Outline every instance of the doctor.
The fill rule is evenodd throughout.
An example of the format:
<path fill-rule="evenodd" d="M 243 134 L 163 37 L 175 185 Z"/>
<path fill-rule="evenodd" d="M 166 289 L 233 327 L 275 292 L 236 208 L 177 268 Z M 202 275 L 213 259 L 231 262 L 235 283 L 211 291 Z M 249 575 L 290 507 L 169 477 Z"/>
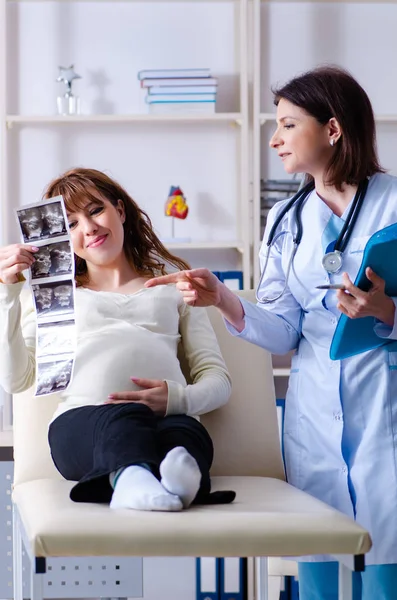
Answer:
<path fill-rule="evenodd" d="M 302 238 L 289 270 L 295 236 L 298 232 L 296 211 L 290 209 L 277 225 L 269 251 L 267 243 L 272 227 L 289 201 L 281 201 L 270 211 L 260 256 L 262 269 L 269 255 L 258 293 L 261 303 L 255 305 L 240 299 L 205 268 L 182 272 L 148 281 L 147 286 L 176 282 L 187 304 L 197 306 L 215 305 L 222 313 L 230 332 L 279 355 L 295 349 L 286 401 L 284 438 L 288 481 L 355 519 L 371 533 L 373 548 L 366 558 L 367 569 L 363 574 L 354 574 L 355 599 L 390 600 L 397 598 L 397 354 L 383 347 L 340 361 L 331 361 L 329 357 L 330 344 L 341 311 L 353 319 L 373 315 L 375 331 L 380 337 L 397 339 L 396 299 L 385 296 L 383 280 L 369 269 L 367 275 L 374 285 L 367 294 L 352 284 L 358 271 L 366 242 L 373 233 L 397 221 L 397 178 L 384 173 L 377 160 L 374 116 L 367 94 L 347 72 L 335 67 L 323 67 L 293 79 L 274 93 L 277 110 L 277 127 L 269 145 L 277 151 L 287 173 L 306 173 L 306 180 L 314 185 L 301 207 Z M 337 600 L 337 564 L 328 557 L 318 557 L 318 562 L 301 562 L 299 566 L 300 600 Z M 316 285 L 343 283 L 346 290 L 317 290 Z M 340 270 L 335 273 L 335 251 L 337 251 Z"/>

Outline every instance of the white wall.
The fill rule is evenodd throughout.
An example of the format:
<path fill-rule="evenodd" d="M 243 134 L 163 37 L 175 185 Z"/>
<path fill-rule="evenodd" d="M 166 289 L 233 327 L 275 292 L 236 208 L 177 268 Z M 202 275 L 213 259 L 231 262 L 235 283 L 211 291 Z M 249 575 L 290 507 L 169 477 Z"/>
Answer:
<path fill-rule="evenodd" d="M 142 68 L 209 67 L 220 80 L 218 111 L 239 110 L 238 87 L 237 18 L 233 2 L 38 2 L 7 3 L 8 60 L 8 113 L 55 114 L 56 98 L 64 86 L 55 82 L 59 66 L 74 63 L 76 70 L 84 78 L 75 82 L 75 93 L 80 94 L 83 113 L 128 113 L 145 112 L 146 108 L 136 75 Z M 38 200 L 47 181 L 63 170 L 75 165 L 93 166 L 105 170 L 118 179 L 149 214 L 160 236 L 170 236 L 171 223 L 163 214 L 163 206 L 170 185 L 181 185 L 189 200 L 190 214 L 186 221 L 176 223 L 176 236 L 189 236 L 196 240 L 230 240 L 236 238 L 237 220 L 236 160 L 238 152 L 236 131 L 226 124 L 186 125 L 150 125 L 138 123 L 126 125 L 107 125 L 14 127 L 9 136 L 10 200 L 14 206 Z M 377 114 L 397 114 L 397 79 L 394 75 L 394 64 L 397 53 L 397 3 L 275 2 L 261 6 L 262 52 L 262 112 L 274 111 L 270 86 L 283 83 L 295 75 L 319 64 L 336 63 L 349 69 L 367 91 Z M 378 124 L 379 155 L 383 165 L 397 175 L 396 124 Z M 213 253 L 185 252 L 184 256 L 194 264 L 221 269 L 235 267 L 236 253 L 232 250 Z M 284 177 L 284 171 L 275 153 L 266 148 L 274 123 L 263 126 L 262 177 Z M 9 219 L 10 239 L 17 236 L 14 220 Z"/>
<path fill-rule="evenodd" d="M 143 588 L 144 600 L 185 600 L 196 600 L 196 559 L 189 557 L 180 558 L 166 557 L 150 557 L 143 560 Z"/>
<path fill-rule="evenodd" d="M 64 91 L 64 85 L 56 82 L 58 65 L 67 66 L 73 62 L 82 79 L 74 82 L 74 92 L 80 96 L 82 112 L 86 114 L 113 114 L 146 113 L 147 109 L 137 76 L 138 70 L 154 68 L 209 68 L 220 81 L 217 111 L 239 111 L 237 15 L 233 2 L 24 2 L 7 6 L 8 58 L 8 112 L 35 115 L 50 115 L 56 113 L 56 96 Z M 189 237 L 195 241 L 237 240 L 237 131 L 228 124 L 152 124 L 136 123 L 115 125 L 14 126 L 9 136 L 10 196 L 13 204 L 24 204 L 38 200 L 46 183 L 65 169 L 77 165 L 94 167 L 107 172 L 121 182 L 136 200 L 149 214 L 159 235 L 171 238 L 171 220 L 164 216 L 164 204 L 171 184 L 182 186 L 191 210 L 187 220 L 176 222 L 175 237 Z M 210 266 L 221 269 L 234 266 L 237 256 L 232 249 L 214 257 Z M 201 265 L 208 257 L 207 253 L 195 258 Z M 10 219 L 9 228 L 17 235 L 14 220 Z"/>
<path fill-rule="evenodd" d="M 75 64 L 76 71 L 84 77 L 74 83 L 74 91 L 81 97 L 82 113 L 145 113 L 146 107 L 136 74 L 141 68 L 208 67 L 220 78 L 218 111 L 239 110 L 237 17 L 233 2 L 62 2 L 35 1 L 7 4 L 8 57 L 8 113 L 54 115 L 57 97 L 64 85 L 55 82 L 59 65 Z M 149 214 L 160 236 L 171 236 L 171 222 L 164 216 L 163 206 L 170 185 L 180 185 L 189 199 L 190 218 L 176 223 L 176 235 L 204 241 L 236 239 L 238 230 L 236 170 L 238 148 L 236 131 L 226 124 L 186 125 L 158 125 L 138 123 L 129 125 L 15 126 L 9 136 L 10 198 L 13 206 L 38 200 L 47 181 L 65 169 L 75 165 L 94 166 L 116 177 Z M 275 2 L 261 5 L 262 40 L 262 111 L 273 111 L 270 86 L 282 83 L 300 72 L 326 62 L 336 63 L 348 68 L 368 92 L 378 114 L 397 113 L 396 99 L 397 83 L 392 70 L 397 50 L 397 4 L 375 2 L 371 3 Z M 378 126 L 380 158 L 386 168 L 397 173 L 395 146 L 397 123 Z M 234 268 L 238 257 L 232 250 L 210 254 L 206 252 L 184 254 L 195 265 L 207 265 L 215 269 Z M 263 126 L 262 173 L 264 177 L 282 177 L 285 173 L 276 155 L 266 149 L 274 124 Z M 18 236 L 14 221 L 9 218 L 10 240 Z"/>
<path fill-rule="evenodd" d="M 335 63 L 349 70 L 365 89 L 370 97 L 375 112 L 380 115 L 397 114 L 397 78 L 394 73 L 394 64 L 397 53 L 397 4 L 374 1 L 365 3 L 314 3 L 310 2 L 294 3 L 280 2 L 261 6 L 262 45 L 262 112 L 274 112 L 269 84 L 273 85 L 282 84 L 299 73 L 323 63 Z M 393 174 L 397 174 L 397 154 L 396 150 L 397 124 L 378 125 L 378 142 L 381 162 Z M 283 177 L 284 171 L 276 153 L 267 151 L 266 147 L 274 126 L 270 124 L 264 127 L 262 169 L 264 176 Z"/>
<path fill-rule="evenodd" d="M 8 4 L 8 113 L 55 114 L 56 98 L 63 86 L 55 82 L 59 65 L 67 66 L 72 62 L 83 79 L 75 82 L 74 91 L 81 97 L 82 113 L 144 113 L 147 109 L 135 74 L 142 68 L 163 68 L 208 67 L 220 78 L 219 111 L 238 111 L 236 21 L 233 3 L 217 2 L 131 3 L 110 1 L 106 3 L 37 2 Z M 92 166 L 106 171 L 119 180 L 150 215 L 160 235 L 170 235 L 170 223 L 163 215 L 163 205 L 170 185 L 180 185 L 187 195 L 191 211 L 188 220 L 177 224 L 176 235 L 187 235 L 197 240 L 235 240 L 237 191 L 235 174 L 237 149 L 235 130 L 225 125 L 141 125 L 98 125 L 14 128 L 10 135 L 9 153 L 10 173 L 10 199 L 15 206 L 38 200 L 46 183 L 64 169 L 77 165 Z M 262 6 L 262 111 L 273 111 L 270 87 L 320 63 L 333 62 L 350 69 L 370 95 L 375 111 L 380 114 L 397 113 L 395 62 L 397 54 L 397 5 L 374 2 L 365 4 L 307 3 L 276 3 Z M 183 571 L 192 577 L 192 563 L 166 562 L 151 558 L 159 579 L 148 578 L 145 596 L 149 599 L 158 597 L 158 583 L 169 578 L 170 568 L 175 569 L 175 583 L 183 587 L 187 581 L 178 577 Z M 393 173 L 397 173 L 396 125 L 379 125 L 379 146 L 381 161 Z M 233 267 L 235 258 L 234 252 L 223 251 L 209 258 L 208 253 L 185 254 L 189 260 L 221 269 Z M 263 177 L 284 177 L 283 170 L 275 155 L 265 150 L 273 125 L 266 125 L 263 131 Z M 193 588 L 174 590 L 170 597 L 193 598 Z M 15 224 L 10 220 L 10 236 L 17 236 Z"/>

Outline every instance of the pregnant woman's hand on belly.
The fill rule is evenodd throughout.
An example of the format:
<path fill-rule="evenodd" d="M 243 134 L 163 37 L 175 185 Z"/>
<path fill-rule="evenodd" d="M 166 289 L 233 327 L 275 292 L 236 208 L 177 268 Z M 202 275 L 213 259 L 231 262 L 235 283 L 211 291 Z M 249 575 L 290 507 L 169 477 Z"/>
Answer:
<path fill-rule="evenodd" d="M 168 387 L 166 382 L 162 380 L 146 379 L 131 377 L 131 380 L 138 386 L 142 388 L 142 390 L 136 391 L 128 391 L 109 394 L 108 399 L 105 403 L 114 403 L 112 404 L 131 402 L 139 403 L 147 405 L 157 416 L 164 416 L 166 412 L 168 400 Z"/>

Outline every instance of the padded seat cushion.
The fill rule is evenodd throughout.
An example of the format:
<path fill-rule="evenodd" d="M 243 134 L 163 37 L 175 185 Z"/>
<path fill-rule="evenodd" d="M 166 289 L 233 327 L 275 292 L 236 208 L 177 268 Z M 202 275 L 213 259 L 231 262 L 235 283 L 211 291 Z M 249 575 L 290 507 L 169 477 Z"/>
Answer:
<path fill-rule="evenodd" d="M 213 490 L 233 489 L 238 493 L 234 503 L 225 505 L 195 506 L 179 513 L 151 512 L 124 510 L 113 511 L 106 505 L 73 503 L 68 497 L 72 482 L 44 479 L 19 484 L 14 488 L 13 496 L 24 524 L 30 549 L 38 557 L 99 556 L 292 556 L 315 554 L 362 554 L 368 551 L 371 545 L 369 534 L 350 519 L 324 504 L 280 480 L 271 478 L 222 476 L 213 478 Z"/>

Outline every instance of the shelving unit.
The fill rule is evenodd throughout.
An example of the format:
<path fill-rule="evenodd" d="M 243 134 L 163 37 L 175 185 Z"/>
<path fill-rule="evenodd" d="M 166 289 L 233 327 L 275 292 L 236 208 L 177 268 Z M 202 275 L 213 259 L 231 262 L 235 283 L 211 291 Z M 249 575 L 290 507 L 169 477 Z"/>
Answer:
<path fill-rule="evenodd" d="M 258 256 L 262 240 L 260 238 L 261 225 L 260 220 L 260 195 L 261 165 L 261 156 L 263 152 L 263 146 L 261 138 L 262 127 L 270 122 L 275 124 L 276 118 L 275 112 L 264 112 L 261 103 L 261 87 L 263 83 L 261 79 L 261 57 L 266 54 L 261 46 L 261 42 L 264 38 L 261 34 L 261 6 L 276 4 L 276 0 L 253 0 L 251 21 L 252 41 L 253 85 L 252 101 L 253 109 L 253 115 L 252 130 L 253 134 L 252 147 L 253 163 L 252 167 L 253 187 L 253 231 L 252 235 L 253 245 L 253 277 L 254 285 L 258 284 L 260 276 Z M 392 125 L 397 123 L 397 114 L 375 114 L 375 120 L 377 124 L 388 124 Z M 313 4 L 321 4 L 321 0 L 309 0 Z M 292 4 L 301 2 L 301 0 L 286 0 Z M 336 0 L 338 4 L 346 4 L 346 0 Z M 373 0 L 366 0 L 365 4 L 375 4 Z M 396 4 L 396 0 L 388 0 L 387 4 Z M 270 81 L 265 83 L 270 86 Z"/>
<path fill-rule="evenodd" d="M 61 138 L 69 131 L 77 131 L 69 128 L 81 125 L 86 133 L 96 127 L 101 127 L 102 136 L 114 126 L 126 125 L 125 131 L 133 135 L 148 131 L 152 136 L 158 126 L 178 127 L 177 132 L 188 126 L 193 147 L 195 132 L 205 127 L 210 131 L 224 131 L 225 127 L 234 129 L 237 142 L 236 163 L 230 174 L 235 180 L 237 188 L 236 227 L 236 238 L 229 240 L 192 241 L 188 243 L 175 241 L 166 244 L 171 251 L 184 253 L 201 252 L 200 256 L 215 260 L 218 252 L 228 251 L 238 269 L 242 269 L 245 287 L 250 287 L 252 279 L 251 197 L 249 165 L 250 133 L 248 95 L 248 0 L 217 0 L 213 3 L 230 4 L 234 9 L 235 30 L 231 32 L 234 40 L 234 76 L 238 78 L 238 112 L 219 112 L 212 114 L 185 112 L 166 114 L 124 114 L 81 114 L 77 116 L 61 116 L 54 114 L 15 114 L 7 96 L 7 85 L 10 81 L 8 70 L 11 56 L 7 57 L 7 18 L 10 5 L 27 4 L 35 5 L 43 11 L 43 3 L 36 0 L 0 0 L 0 212 L 0 245 L 16 242 L 10 233 L 8 225 L 13 219 L 14 202 L 21 202 L 14 196 L 16 168 L 10 162 L 9 145 L 17 143 L 25 129 L 52 131 Z M 0 437 L 0 445 L 8 445 L 12 436 L 10 428 L 12 417 L 9 402 L 5 402 L 3 413 L 3 433 Z M 118 5 L 142 3 L 142 0 L 99 0 L 103 4 L 108 3 L 116 20 Z M 63 9 L 69 9 L 72 4 L 94 2 L 98 0 L 48 0 L 44 4 L 63 4 Z M 167 0 L 150 0 L 154 10 Z M 180 11 L 184 3 L 201 3 L 201 0 L 180 0 Z M 73 60 L 79 61 L 73 50 Z M 20 11 L 14 6 L 13 10 L 19 15 Z M 72 165 L 64 164 L 65 169 Z"/>
<path fill-rule="evenodd" d="M 205 114 L 183 113 L 174 114 L 154 115 L 149 114 L 123 115 L 86 115 L 66 116 L 6 115 L 6 119 L 7 127 L 11 129 L 14 124 L 28 125 L 41 124 L 51 124 L 55 125 L 59 124 L 82 123 L 107 123 L 111 124 L 118 123 L 160 123 L 167 122 L 171 123 L 176 122 L 195 123 L 199 122 L 204 123 L 221 123 L 225 122 L 238 125 L 242 125 L 242 115 L 239 113 L 223 113 Z"/>
<path fill-rule="evenodd" d="M 194 241 L 190 243 L 177 242 L 166 244 L 171 251 L 184 253 L 194 251 L 201 252 L 200 257 L 215 257 L 217 252 L 228 251 L 243 271 L 245 286 L 257 285 L 259 278 L 258 255 L 261 241 L 259 237 L 260 227 L 260 191 L 262 143 L 261 137 L 263 126 L 275 123 L 275 112 L 267 112 L 261 104 L 261 88 L 272 82 L 261 80 L 261 63 L 265 53 L 261 45 L 266 39 L 261 30 L 261 6 L 279 4 L 276 0 L 172 0 L 179 3 L 182 11 L 185 4 L 203 3 L 210 4 L 232 4 L 239 13 L 237 37 L 240 45 L 235 48 L 235 61 L 238 65 L 239 81 L 238 89 L 239 106 L 237 111 L 211 114 L 174 113 L 170 114 L 90 114 L 68 117 L 54 115 L 14 114 L 6 104 L 7 76 L 6 37 L 7 5 L 14 4 L 70 4 L 100 2 L 114 5 L 114 11 L 119 4 L 139 3 L 143 0 L 40 0 L 0 0 L 0 245 L 10 242 L 7 224 L 12 208 L 8 198 L 14 182 L 10 176 L 7 152 L 8 143 L 26 129 L 56 131 L 61 137 L 77 125 L 84 126 L 84 131 L 95 131 L 96 126 L 104 132 L 113 132 L 112 128 L 124 125 L 129 134 L 145 131 L 153 133 L 158 126 L 175 126 L 175 131 L 183 131 L 184 127 L 189 128 L 189 134 L 194 142 L 195 133 L 207 126 L 209 131 L 223 132 L 227 128 L 234 128 L 239 144 L 235 173 L 238 190 L 238 205 L 236 235 L 234 239 L 228 240 Z M 375 119 L 380 125 L 397 124 L 397 114 L 377 114 Z M 287 377 L 289 372 L 287 368 L 275 368 L 275 377 Z M 150 0 L 154 10 L 167 0 Z M 312 4 L 321 4 L 321 0 L 312 0 Z M 300 0 L 289 0 L 291 6 Z M 338 0 L 338 4 L 345 4 L 344 0 Z M 392 5 L 397 0 L 389 0 Z"/>
<path fill-rule="evenodd" d="M 141 126 L 154 127 L 160 124 L 184 126 L 183 124 L 197 126 L 204 125 L 220 127 L 230 126 L 235 128 L 238 141 L 238 163 L 235 170 L 238 192 L 236 228 L 236 240 L 216 241 L 200 241 L 188 243 L 171 243 L 166 246 L 175 251 L 207 251 L 207 256 L 217 250 L 234 250 L 236 267 L 241 269 L 246 287 L 250 287 L 252 275 L 251 246 L 249 164 L 248 61 L 247 23 L 248 15 L 248 0 L 215 0 L 223 4 L 228 3 L 234 5 L 237 16 L 237 29 L 233 34 L 236 41 L 238 37 L 238 48 L 235 46 L 235 59 L 238 64 L 237 72 L 239 76 L 238 92 L 239 96 L 239 112 L 220 112 L 212 114 L 191 113 L 153 114 L 89 114 L 74 116 L 10 114 L 7 109 L 7 43 L 6 38 L 7 4 L 12 4 L 10 0 L 0 0 L 1 33 L 0 42 L 0 112 L 1 128 L 0 167 L 1 177 L 0 200 L 0 243 L 5 244 L 14 241 L 10 239 L 7 224 L 10 220 L 11 208 L 8 198 L 13 182 L 9 176 L 10 166 L 7 162 L 7 152 L 10 136 L 18 136 L 22 128 L 59 127 L 60 132 L 69 125 L 102 126 L 120 125 L 124 124 L 129 127 Z M 117 0 L 113 3 L 117 11 L 117 4 L 142 2 L 142 0 Z M 69 0 L 66 4 L 91 2 L 96 0 Z M 47 0 L 46 4 L 59 4 L 64 0 Z M 14 4 L 26 4 L 28 0 L 11 0 Z M 149 0 L 156 5 L 164 4 L 166 0 Z M 36 0 L 29 0 L 29 4 L 34 4 Z M 193 3 L 202 0 L 186 0 Z M 104 4 L 110 0 L 99 0 Z"/>

